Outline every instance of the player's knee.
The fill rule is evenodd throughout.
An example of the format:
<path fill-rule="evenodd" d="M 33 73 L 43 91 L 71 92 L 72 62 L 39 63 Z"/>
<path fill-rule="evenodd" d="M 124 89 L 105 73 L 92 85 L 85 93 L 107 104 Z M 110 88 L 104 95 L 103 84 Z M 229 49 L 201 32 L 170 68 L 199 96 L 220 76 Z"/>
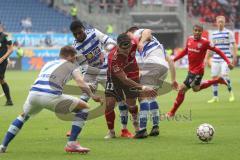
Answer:
<path fill-rule="evenodd" d="M 187 93 L 185 92 L 189 89 L 184 85 L 181 85 L 179 89 L 179 92 L 184 93 L 182 94 Z"/>
<path fill-rule="evenodd" d="M 22 120 L 27 121 L 30 117 L 28 114 L 24 113 L 20 114 L 20 116 L 24 119 Z"/>
<path fill-rule="evenodd" d="M 129 108 L 129 112 L 134 111 L 132 110 L 137 110 L 138 108 L 138 106 L 136 105 L 132 105 L 134 106 L 128 106 Z"/>
<path fill-rule="evenodd" d="M 196 92 L 200 91 L 200 87 L 194 87 L 191 89 L 195 92 Z"/>
<path fill-rule="evenodd" d="M 75 118 L 78 117 L 76 118 L 81 118 L 78 120 L 82 121 L 80 120 L 85 120 L 83 121 L 87 120 L 89 113 L 89 109 L 83 109 L 75 111 L 76 115 L 75 113 Z M 73 119 L 75 120 L 73 121 L 77 121 L 77 119 Z"/>
<path fill-rule="evenodd" d="M 128 105 L 129 106 L 135 106 L 136 104 L 136 99 L 134 98 L 130 98 L 132 99 L 127 99 L 126 102 Z"/>

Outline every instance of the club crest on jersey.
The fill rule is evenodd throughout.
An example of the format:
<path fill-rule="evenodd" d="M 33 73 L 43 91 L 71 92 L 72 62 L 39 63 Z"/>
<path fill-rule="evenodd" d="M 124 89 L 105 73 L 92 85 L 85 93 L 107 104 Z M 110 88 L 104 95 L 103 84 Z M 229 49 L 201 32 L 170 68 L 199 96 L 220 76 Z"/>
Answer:
<path fill-rule="evenodd" d="M 94 56 L 92 52 L 88 53 L 86 56 L 87 60 L 91 60 Z"/>
<path fill-rule="evenodd" d="M 198 43 L 197 46 L 199 48 L 203 47 L 202 46 L 202 43 Z"/>

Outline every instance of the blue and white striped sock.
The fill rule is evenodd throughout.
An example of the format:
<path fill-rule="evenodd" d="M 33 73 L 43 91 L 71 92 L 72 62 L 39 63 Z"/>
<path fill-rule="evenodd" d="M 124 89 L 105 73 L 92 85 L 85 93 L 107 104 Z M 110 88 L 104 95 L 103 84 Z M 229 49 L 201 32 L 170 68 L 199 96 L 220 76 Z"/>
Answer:
<path fill-rule="evenodd" d="M 139 114 L 140 126 L 140 130 L 146 129 L 148 116 L 149 110 L 149 104 L 147 100 L 144 100 L 140 102 L 140 110 Z"/>
<path fill-rule="evenodd" d="M 71 136 L 70 134 L 69 141 L 76 141 L 78 136 L 80 133 L 84 125 L 86 120 L 87 120 L 88 114 L 88 109 L 83 109 L 81 110 L 76 113 L 74 121 L 72 123 Z"/>
<path fill-rule="evenodd" d="M 226 80 L 228 84 L 227 87 L 228 85 L 228 91 L 231 92 L 232 91 L 232 87 L 230 78 L 226 78 Z"/>
<path fill-rule="evenodd" d="M 218 97 L 218 84 L 213 84 L 213 89 L 212 87 L 213 91 L 213 95 L 214 97 Z"/>
<path fill-rule="evenodd" d="M 158 126 L 159 124 L 159 122 L 160 118 L 159 120 L 160 115 L 159 110 L 159 106 L 156 100 L 154 99 L 153 99 L 149 101 L 150 107 L 150 112 L 152 117 L 153 125 L 154 126 Z"/>
<path fill-rule="evenodd" d="M 8 145 L 18 133 L 21 129 L 25 122 L 28 120 L 29 116 L 26 116 L 24 117 L 20 115 L 20 116 L 17 117 L 12 123 L 9 127 L 9 128 L 2 143 L 3 146 L 7 147 Z"/>
<path fill-rule="evenodd" d="M 118 105 L 120 113 L 121 123 L 123 127 L 123 129 L 126 129 L 128 121 L 128 106 L 123 102 L 119 102 Z"/>

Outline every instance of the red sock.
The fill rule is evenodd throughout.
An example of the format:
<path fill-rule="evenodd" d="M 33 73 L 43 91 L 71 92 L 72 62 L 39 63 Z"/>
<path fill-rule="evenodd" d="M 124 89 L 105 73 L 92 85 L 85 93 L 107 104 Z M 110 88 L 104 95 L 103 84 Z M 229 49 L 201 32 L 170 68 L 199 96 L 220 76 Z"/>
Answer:
<path fill-rule="evenodd" d="M 218 83 L 219 83 L 219 79 L 213 79 L 211 80 L 207 80 L 202 83 L 201 82 L 200 89 L 201 90 L 207 88 L 212 85 Z"/>
<path fill-rule="evenodd" d="M 115 111 L 113 110 L 109 110 L 111 111 L 105 111 L 105 116 L 108 128 L 110 130 L 114 129 L 115 114 Z"/>
<path fill-rule="evenodd" d="M 181 91 L 179 91 L 176 99 L 174 103 L 174 105 L 171 110 L 170 112 L 173 114 L 175 114 L 175 113 L 184 100 L 185 96 L 185 93 Z"/>

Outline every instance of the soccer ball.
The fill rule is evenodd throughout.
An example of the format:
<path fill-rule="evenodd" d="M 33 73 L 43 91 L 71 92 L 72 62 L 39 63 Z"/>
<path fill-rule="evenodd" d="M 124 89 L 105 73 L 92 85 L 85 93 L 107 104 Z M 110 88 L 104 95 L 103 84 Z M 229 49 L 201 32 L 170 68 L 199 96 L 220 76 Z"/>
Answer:
<path fill-rule="evenodd" d="M 215 131 L 212 125 L 205 123 L 203 124 L 201 124 L 197 129 L 197 135 L 200 140 L 204 142 L 208 142 L 211 141 L 215 132 Z"/>

